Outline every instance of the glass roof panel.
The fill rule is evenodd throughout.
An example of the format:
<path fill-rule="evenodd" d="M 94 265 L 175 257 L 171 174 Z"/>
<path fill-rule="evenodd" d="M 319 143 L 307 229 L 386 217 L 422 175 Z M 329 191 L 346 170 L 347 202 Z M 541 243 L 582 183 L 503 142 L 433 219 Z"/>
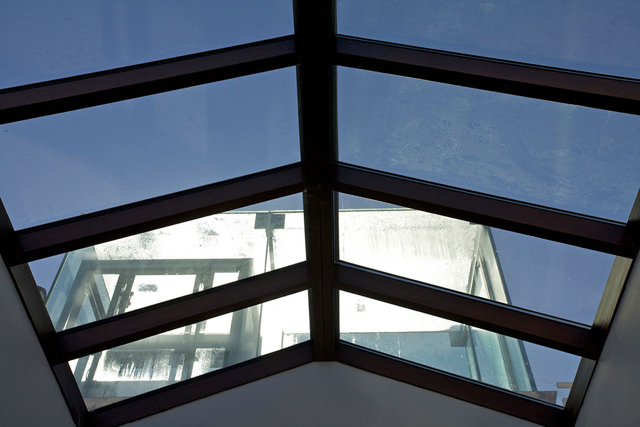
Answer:
<path fill-rule="evenodd" d="M 443 184 L 604 218 L 626 222 L 640 185 L 640 144 L 635 143 L 640 130 L 640 117 L 631 115 L 521 97 L 349 68 L 338 68 L 338 114 L 339 160 L 345 162 Z"/>
<path fill-rule="evenodd" d="M 169 385 L 190 379 L 307 341 L 310 336 L 308 292 L 304 291 L 204 321 L 68 362 L 89 410 L 103 406 Z"/>
<path fill-rule="evenodd" d="M 274 0 L 259 2 L 249 0 L 221 1 L 196 0 L 192 1 L 166 0 L 161 2 L 147 0 L 133 1 L 72 0 L 53 2 L 36 0 L 3 1 L 0 11 L 0 77 L 0 88 L 9 87 L 130 65 L 287 35 L 293 33 L 292 4 L 290 0 Z"/>
<path fill-rule="evenodd" d="M 55 328 L 60 331 L 212 288 L 305 261 L 305 236 L 301 194 L 270 201 L 268 211 L 265 204 L 250 206 L 235 211 L 210 216 L 77 250 L 66 254 L 62 259 L 58 256 L 32 262 L 30 266 L 45 298 L 45 304 Z"/>
<path fill-rule="evenodd" d="M 591 325 L 600 302 L 615 256 L 602 253 L 441 216 L 382 203 L 349 195 L 339 194 L 339 258 L 344 261 L 403 277 L 488 299 Z"/>
<path fill-rule="evenodd" d="M 300 157 L 295 68 L 287 68 L 224 81 L 0 126 L 0 195 L 15 228 L 19 229 L 154 197 L 297 162 Z"/>
<path fill-rule="evenodd" d="M 632 0 L 595 1 L 573 0 L 562 1 L 544 0 L 524 2 L 516 0 L 495 0 L 491 1 L 459 0 L 440 1 L 436 0 L 337 0 L 338 33 L 342 34 L 397 43 L 557 67 L 636 78 L 640 78 L 640 34 L 637 30 L 637 24 L 640 20 L 640 3 Z"/>
<path fill-rule="evenodd" d="M 505 389 L 554 404 L 564 406 L 580 361 L 579 357 L 467 325 L 341 291 L 340 296 L 340 340 L 467 378 Z"/>

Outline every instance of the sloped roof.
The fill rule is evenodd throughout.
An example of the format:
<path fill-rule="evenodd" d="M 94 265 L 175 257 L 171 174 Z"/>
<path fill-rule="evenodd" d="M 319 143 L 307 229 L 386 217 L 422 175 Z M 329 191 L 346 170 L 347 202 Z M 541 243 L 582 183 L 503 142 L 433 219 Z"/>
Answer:
<path fill-rule="evenodd" d="M 337 361 L 546 425 L 570 424 L 577 418 L 592 372 L 597 362 L 639 242 L 636 226 L 640 208 L 633 195 L 622 202 L 610 197 L 619 184 L 606 175 L 584 177 L 594 192 L 578 194 L 585 204 L 574 208 L 561 202 L 576 197 L 550 185 L 532 198 L 519 198 L 503 189 L 536 186 L 532 175 L 546 175 L 553 183 L 567 179 L 552 168 L 493 175 L 499 182 L 493 190 L 489 181 L 471 185 L 476 177 L 468 170 L 486 146 L 489 159 L 500 144 L 481 146 L 464 158 L 462 152 L 444 153 L 452 147 L 417 148 L 407 142 L 402 125 L 395 129 L 392 144 L 402 144 L 401 168 L 380 167 L 365 155 L 359 164 L 357 153 L 369 150 L 378 156 L 374 142 L 360 140 L 346 156 L 338 155 L 338 68 L 364 70 L 494 93 L 603 111 L 609 120 L 621 120 L 619 127 L 629 126 L 621 117 L 634 117 L 640 113 L 638 76 L 621 73 L 619 77 L 594 73 L 602 70 L 553 68 L 559 64 L 533 63 L 531 55 L 514 58 L 491 57 L 492 48 L 477 56 L 448 49 L 452 44 L 437 45 L 438 49 L 349 36 L 336 33 L 336 4 L 328 2 L 296 2 L 294 9 L 295 30 L 292 35 L 121 68 L 0 90 L 0 124 L 21 123 L 28 127 L 30 119 L 99 106 L 295 66 L 300 134 L 300 161 L 228 176 L 222 181 L 195 181 L 153 196 L 123 200 L 109 208 L 53 221 L 15 230 L 11 224 L 21 220 L 3 211 L 1 220 L 2 255 L 23 298 L 42 345 L 78 425 L 91 422 L 98 426 L 121 424 L 238 385 L 313 361 Z M 27 263 L 78 249 L 301 192 L 304 196 L 306 261 L 284 269 L 248 278 L 239 282 L 64 331 L 54 330 Z M 592 326 L 526 309 L 495 303 L 423 283 L 346 263 L 338 259 L 335 234 L 339 192 L 489 226 L 616 256 Z M 71 360 L 303 290 L 310 290 L 311 340 L 296 346 L 89 412 L 66 363 Z M 339 341 L 337 291 L 345 291 L 531 342 L 583 358 L 565 408 L 554 406 Z M 412 172 L 416 158 L 443 155 L 443 159 L 431 164 L 436 170 L 460 158 L 463 183 Z M 630 148 L 617 150 L 612 159 L 614 169 L 636 153 Z M 441 116 L 440 132 L 453 127 L 447 137 L 457 143 L 456 124 Z M 453 103 L 441 106 L 466 114 L 468 105 L 456 94 Z M 543 156 L 546 162 L 559 161 L 572 153 L 560 149 Z M 388 111 L 376 110 L 376 120 L 389 125 L 383 118 L 401 111 L 400 107 Z M 472 136 L 478 140 L 494 130 L 480 123 Z M 584 159 L 599 157 L 600 152 L 580 152 Z M 29 170 L 28 159 L 9 160 Z M 233 171 L 243 162 L 240 157 L 227 165 Z M 600 138 L 602 150 L 615 138 Z M 527 134 L 535 152 L 537 135 Z M 559 138 L 564 141 L 568 127 L 562 127 Z M 626 70 L 623 63 L 605 70 Z M 638 184 L 625 182 L 635 193 Z"/>

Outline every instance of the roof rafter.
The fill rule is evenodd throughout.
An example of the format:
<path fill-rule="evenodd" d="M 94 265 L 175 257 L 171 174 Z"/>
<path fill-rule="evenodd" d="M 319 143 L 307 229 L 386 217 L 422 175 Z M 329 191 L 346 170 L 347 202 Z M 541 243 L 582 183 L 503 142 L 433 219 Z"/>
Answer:
<path fill-rule="evenodd" d="M 640 115 L 640 85 L 638 81 L 404 46 L 336 35 L 335 1 L 312 2 L 294 1 L 295 35 L 208 52 L 0 91 L 0 123 L 7 123 L 164 92 L 290 66 L 297 66 L 301 149 L 301 163 L 24 230 L 14 231 L 6 213 L 0 208 L 0 233 L 2 252 L 77 425 L 118 425 L 315 360 L 341 362 L 549 426 L 574 423 L 607 333 L 639 243 L 640 204 L 637 200 L 627 225 L 378 172 L 337 162 L 336 84 L 335 65 L 345 66 L 632 114 Z M 475 221 L 521 233 L 618 255 L 593 327 L 589 328 L 512 307 L 494 304 L 427 285 L 336 262 L 336 190 L 429 212 Z M 56 334 L 38 294 L 27 262 L 302 191 L 304 195 L 306 244 L 308 262 Z M 565 409 L 340 342 L 337 293 L 339 289 L 377 298 L 382 301 L 459 320 L 586 357 L 581 364 Z M 66 361 L 254 304 L 309 288 L 312 341 L 87 413 L 87 409 Z"/>

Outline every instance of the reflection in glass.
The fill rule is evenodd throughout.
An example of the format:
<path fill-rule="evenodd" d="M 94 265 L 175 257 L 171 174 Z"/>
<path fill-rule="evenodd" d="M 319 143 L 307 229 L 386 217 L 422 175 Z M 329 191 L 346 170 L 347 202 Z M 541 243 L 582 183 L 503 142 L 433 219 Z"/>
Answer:
<path fill-rule="evenodd" d="M 20 85 L 141 63 L 293 34 L 292 1 L 278 0 L 259 2 L 248 0 L 222 1 L 194 0 L 133 1 L 71 0 L 53 2 L 35 0 L 3 1 L 0 17 L 0 88 Z"/>
<path fill-rule="evenodd" d="M 339 217 L 339 256 L 340 260 L 445 288 L 587 324 L 593 322 L 614 258 L 610 255 L 550 241 L 505 231 L 429 213 L 403 208 L 353 196 L 340 194 L 338 198 L 340 204 Z"/>
<path fill-rule="evenodd" d="M 222 285 L 300 262 L 306 260 L 302 200 L 300 194 L 271 201 L 272 210 L 264 211 L 253 210 L 252 206 L 236 211 L 210 216 L 74 251 L 66 255 L 45 301 L 46 306 L 56 330 L 60 331 Z M 278 206 L 297 206 L 297 210 L 273 210 Z M 35 261 L 30 267 L 37 271 L 39 261 Z M 48 284 L 39 284 L 43 289 L 48 289 Z"/>
<path fill-rule="evenodd" d="M 596 1 L 570 0 L 563 1 L 541 0 L 525 2 L 513 0 L 495 0 L 488 2 L 469 0 L 372 0 L 339 0 L 337 4 L 338 20 L 338 33 L 397 43 L 558 67 L 636 78 L 640 78 L 640 34 L 637 30 L 637 23 L 640 19 L 640 6 L 638 2 L 623 0 Z"/>
<path fill-rule="evenodd" d="M 288 68 L 105 105 L 0 126 L 0 195 L 16 230 L 200 186 L 300 161 L 295 68 Z"/>
<path fill-rule="evenodd" d="M 634 142 L 640 131 L 640 117 L 636 116 L 473 89 L 348 68 L 338 68 L 338 121 L 340 161 L 461 188 L 619 221 L 626 222 L 638 191 L 640 180 L 640 145 Z"/>
<path fill-rule="evenodd" d="M 189 379 L 309 340 L 308 291 L 295 294 L 177 329 L 168 332 L 74 360 L 69 363 L 89 410 L 99 407 L 165 386 Z"/>
<path fill-rule="evenodd" d="M 340 336 L 341 340 L 457 375 L 509 390 L 554 404 L 563 405 L 569 388 L 558 389 L 556 382 L 573 382 L 579 362 L 579 357 L 564 353 L 484 330 L 345 292 L 340 292 Z M 531 361 L 527 354 L 532 350 L 543 357 Z"/>

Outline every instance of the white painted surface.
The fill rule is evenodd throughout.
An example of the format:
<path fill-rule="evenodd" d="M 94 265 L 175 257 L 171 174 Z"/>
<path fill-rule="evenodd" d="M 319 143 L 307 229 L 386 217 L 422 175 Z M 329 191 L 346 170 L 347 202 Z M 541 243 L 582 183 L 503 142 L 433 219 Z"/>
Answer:
<path fill-rule="evenodd" d="M 349 426 L 387 427 L 400 426 L 467 426 L 481 427 L 488 426 L 532 427 L 534 424 L 494 411 L 347 366 L 336 362 L 322 363 L 316 362 L 164 412 L 130 424 L 129 427 L 156 427 L 181 425 L 198 426 L 257 426 L 264 427 L 279 426 L 331 427 Z"/>
<path fill-rule="evenodd" d="M 469 273 L 474 261 L 478 237 L 483 226 L 420 211 L 400 209 L 380 209 L 364 210 L 347 210 L 339 212 L 339 256 L 341 260 L 389 273 L 462 292 L 468 292 Z"/>
<path fill-rule="evenodd" d="M 578 427 L 623 426 L 640 426 L 640 366 L 640 257 L 636 262 L 626 287 L 600 360 L 595 371 L 576 425 Z"/>
<path fill-rule="evenodd" d="M 1 344 L 0 363 L 2 370 L 2 381 L 0 387 L 0 425 L 8 427 L 13 426 L 32 426 L 65 427 L 74 425 L 57 383 L 42 351 L 30 322 L 4 264 L 0 258 L 0 340 Z"/>

